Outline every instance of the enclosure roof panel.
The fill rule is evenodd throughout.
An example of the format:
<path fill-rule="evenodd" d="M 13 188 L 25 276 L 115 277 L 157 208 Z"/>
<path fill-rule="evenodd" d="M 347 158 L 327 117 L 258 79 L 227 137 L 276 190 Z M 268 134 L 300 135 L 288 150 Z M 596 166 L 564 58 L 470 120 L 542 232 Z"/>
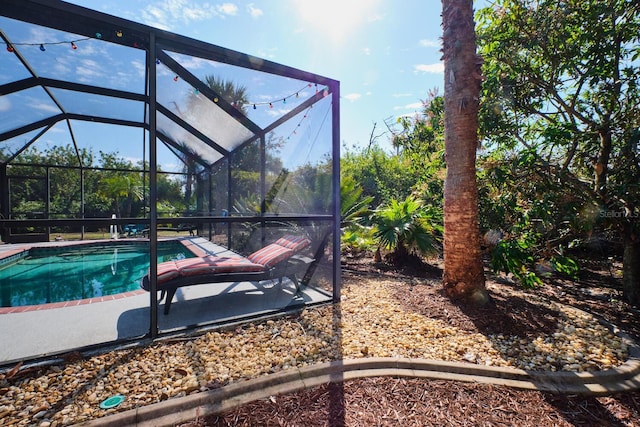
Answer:
<path fill-rule="evenodd" d="M 0 133 L 23 127 L 31 123 L 53 117 L 62 113 L 60 108 L 55 103 L 43 88 L 37 86 L 16 92 L 3 95 L 0 102 L 2 113 L 2 121 L 0 121 Z"/>
<path fill-rule="evenodd" d="M 40 0 L 4 0 L 0 12 L 0 36 L 5 45 L 0 73 L 0 110 L 4 114 L 0 130 L 0 149 L 14 151 L 19 136 L 64 119 L 76 119 L 150 128 L 150 108 L 156 107 L 161 140 L 173 149 L 188 155 L 198 155 L 205 164 L 212 164 L 253 140 L 264 136 L 270 126 L 295 115 L 300 106 L 311 99 L 316 102 L 318 91 L 328 91 L 334 80 L 130 21 L 60 1 Z M 230 94 L 220 88 L 231 81 L 237 90 Z"/>

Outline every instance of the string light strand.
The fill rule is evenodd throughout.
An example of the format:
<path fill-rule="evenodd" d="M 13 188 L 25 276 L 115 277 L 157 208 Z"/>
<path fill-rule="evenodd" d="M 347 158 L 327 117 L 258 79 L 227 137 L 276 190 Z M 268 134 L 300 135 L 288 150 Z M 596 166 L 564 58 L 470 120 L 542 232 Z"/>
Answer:
<path fill-rule="evenodd" d="M 308 87 L 312 87 L 314 85 L 311 83 L 309 83 L 304 86 L 298 90 L 284 97 L 280 98 L 274 98 L 270 100 L 258 102 L 248 101 L 247 104 L 252 106 L 253 110 L 257 108 L 257 106 L 267 105 L 271 108 L 273 108 L 273 104 L 279 102 L 286 104 L 287 99 L 294 98 L 299 98 L 299 93 L 304 90 Z M 317 83 L 316 86 L 317 88 Z"/>
<path fill-rule="evenodd" d="M 257 109 L 257 106 L 267 105 L 271 108 L 273 108 L 275 103 L 281 102 L 282 104 L 286 104 L 288 99 L 293 98 L 299 98 L 299 94 L 308 87 L 312 87 L 315 86 L 315 93 L 317 94 L 319 91 L 317 83 L 313 84 L 312 83 L 308 83 L 300 89 L 298 91 L 294 92 L 287 96 L 280 98 L 275 98 L 271 100 L 267 101 L 255 102 L 248 101 L 245 105 L 250 105 L 254 110 Z M 325 96 L 328 94 L 329 89 L 327 87 L 323 89 Z"/>
<path fill-rule="evenodd" d="M 298 90 L 286 96 L 282 97 L 274 98 L 270 100 L 262 101 L 248 101 L 242 105 L 246 105 L 255 110 L 256 110 L 258 106 L 264 106 L 268 105 L 270 109 L 274 108 L 274 104 L 281 102 L 282 104 L 286 104 L 288 99 L 295 98 L 299 98 L 301 92 L 309 87 L 315 87 L 315 94 L 319 93 L 318 84 L 316 83 L 307 83 L 302 87 Z M 235 108 L 240 108 L 241 104 L 235 101 L 230 104 Z M 193 94 L 198 95 L 201 93 L 197 88 L 193 88 Z M 179 81 L 179 75 L 174 75 L 173 79 L 174 83 Z M 329 91 L 328 87 L 325 87 L 323 90 L 325 96 L 327 96 Z M 156 58 L 156 64 L 161 64 L 160 60 Z M 217 103 L 217 98 L 213 100 Z"/>
<path fill-rule="evenodd" d="M 302 117 L 301 117 L 293 131 L 286 137 L 287 142 L 293 135 L 297 135 L 297 131 L 301 126 L 302 122 L 308 118 L 309 114 L 313 107 L 313 105 L 312 105 L 307 108 L 307 109 Z"/>
<path fill-rule="evenodd" d="M 65 44 L 70 45 L 71 49 L 76 50 L 78 46 L 77 47 L 77 43 L 92 39 L 89 37 L 84 38 L 65 41 L 47 42 L 34 42 L 36 43 L 18 42 L 8 43 L 6 48 L 8 52 L 13 52 L 16 46 L 37 46 L 41 51 L 45 52 L 47 46 L 59 45 L 63 45 Z"/>

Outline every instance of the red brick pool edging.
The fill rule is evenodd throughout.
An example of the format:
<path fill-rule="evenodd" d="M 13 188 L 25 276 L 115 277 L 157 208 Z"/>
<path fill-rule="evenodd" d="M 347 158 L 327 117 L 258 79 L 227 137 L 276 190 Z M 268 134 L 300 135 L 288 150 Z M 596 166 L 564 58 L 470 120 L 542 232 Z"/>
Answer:
<path fill-rule="evenodd" d="M 76 306 L 100 302 L 111 301 L 121 299 L 146 293 L 144 290 L 138 290 L 134 291 L 130 291 L 122 293 L 98 297 L 52 303 L 48 303 L 36 305 L 31 305 L 11 307 L 0 307 L 0 315 L 5 314 L 27 312 L 44 310 Z"/>

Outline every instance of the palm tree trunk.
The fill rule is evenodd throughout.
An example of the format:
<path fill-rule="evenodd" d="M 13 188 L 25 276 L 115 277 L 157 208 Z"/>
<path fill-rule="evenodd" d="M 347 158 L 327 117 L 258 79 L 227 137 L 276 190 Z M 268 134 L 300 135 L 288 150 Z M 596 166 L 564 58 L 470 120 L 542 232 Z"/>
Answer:
<path fill-rule="evenodd" d="M 472 0 L 442 0 L 443 8 L 443 56 L 445 68 L 445 147 L 447 171 L 444 194 L 444 262 L 443 285 L 445 293 L 452 299 L 469 301 L 478 304 L 485 304 L 488 300 L 483 269 L 478 220 L 478 199 L 475 162 L 476 156 L 478 123 L 479 95 L 481 83 L 481 60 L 476 54 L 476 43 L 474 25 Z"/>

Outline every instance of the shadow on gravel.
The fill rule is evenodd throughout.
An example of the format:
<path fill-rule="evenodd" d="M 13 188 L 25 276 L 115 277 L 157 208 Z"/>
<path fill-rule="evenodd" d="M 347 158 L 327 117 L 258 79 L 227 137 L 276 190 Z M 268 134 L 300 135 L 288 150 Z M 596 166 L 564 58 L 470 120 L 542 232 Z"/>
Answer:
<path fill-rule="evenodd" d="M 531 339 L 552 334 L 557 329 L 560 312 L 538 304 L 532 303 L 518 296 L 505 296 L 493 293 L 491 297 L 491 302 L 483 307 L 478 307 L 460 304 L 459 308 L 476 327 L 479 332 L 485 335 L 497 334 L 510 335 Z"/>
<path fill-rule="evenodd" d="M 328 414 L 329 425 L 339 427 L 345 425 L 346 410 L 345 402 L 344 375 L 342 369 L 337 369 L 337 371 L 331 373 L 331 381 L 328 385 L 328 395 L 329 399 Z M 333 316 L 332 323 L 334 336 L 337 337 L 338 351 L 340 351 L 339 358 L 336 362 L 336 367 L 341 368 L 343 357 L 342 352 L 342 314 L 340 304 L 333 304 Z"/>

